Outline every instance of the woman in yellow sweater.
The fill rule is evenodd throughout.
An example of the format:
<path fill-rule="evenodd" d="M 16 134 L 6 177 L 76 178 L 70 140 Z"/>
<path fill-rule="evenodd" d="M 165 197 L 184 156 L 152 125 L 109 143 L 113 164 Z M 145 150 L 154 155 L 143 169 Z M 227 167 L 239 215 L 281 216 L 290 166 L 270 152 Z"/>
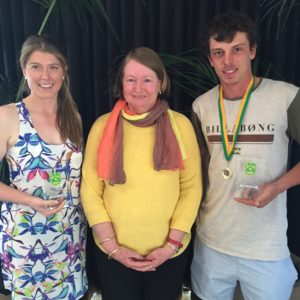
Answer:
<path fill-rule="evenodd" d="M 170 84 L 166 71 L 158 55 L 151 49 L 143 47 L 132 50 L 125 58 L 121 66 L 115 82 L 114 92 L 117 102 L 111 113 L 99 117 L 95 122 L 89 134 L 83 167 L 83 178 L 81 188 L 82 202 L 89 224 L 92 228 L 95 241 L 98 247 L 95 265 L 99 273 L 104 300 L 175 300 L 180 298 L 182 281 L 188 258 L 191 227 L 195 219 L 200 202 L 202 190 L 200 168 L 200 157 L 195 135 L 191 124 L 185 116 L 169 109 L 165 97 L 169 94 Z"/>

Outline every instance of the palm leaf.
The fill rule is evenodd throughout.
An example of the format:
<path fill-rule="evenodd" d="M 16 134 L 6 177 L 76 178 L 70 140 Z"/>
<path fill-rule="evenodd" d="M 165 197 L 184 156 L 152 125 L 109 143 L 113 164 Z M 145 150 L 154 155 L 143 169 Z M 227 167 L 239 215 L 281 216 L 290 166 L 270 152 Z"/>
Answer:
<path fill-rule="evenodd" d="M 109 15 L 101 0 L 73 0 L 69 2 L 73 8 L 78 21 L 86 28 L 88 28 L 87 23 L 91 17 L 95 22 L 98 28 L 101 32 L 105 32 L 102 27 L 101 20 L 104 19 L 113 37 L 121 50 L 122 47 L 120 41 L 119 36 L 112 23 Z M 60 2 L 62 5 L 62 0 Z"/>
<path fill-rule="evenodd" d="M 36 2 L 41 2 L 41 5 L 43 5 L 47 8 L 47 12 L 45 17 L 44 18 L 39 30 L 37 34 L 40 35 L 41 35 L 50 16 L 57 2 L 57 0 L 39 0 L 41 1 L 33 0 Z M 47 6 L 48 5 L 50 6 Z"/>
<path fill-rule="evenodd" d="M 293 10 L 300 4 L 300 0 L 263 0 L 260 6 L 262 12 L 258 19 L 259 25 L 267 30 L 267 34 L 274 30 L 274 22 L 276 26 L 276 38 L 278 41 L 280 33 L 284 32 L 286 28 L 289 18 Z M 263 23 L 266 23 L 267 26 L 262 26 Z"/>
<path fill-rule="evenodd" d="M 194 98 L 200 94 L 198 93 L 204 92 L 210 89 L 210 88 L 218 83 L 218 79 L 213 69 L 208 62 L 206 57 L 200 55 L 197 49 L 192 49 L 179 55 L 174 55 L 162 53 L 160 56 L 169 74 L 173 85 L 180 87 L 184 92 Z"/>
<path fill-rule="evenodd" d="M 47 9 L 47 10 L 46 14 L 38 31 L 37 34 L 40 35 L 42 34 L 44 29 L 57 2 L 57 0 L 31 0 L 41 5 L 42 7 Z M 25 80 L 24 77 L 22 77 L 17 94 L 16 100 L 17 99 L 21 99 L 22 93 L 24 89 L 25 84 Z"/>
<path fill-rule="evenodd" d="M 102 31 L 102 26 L 100 20 L 104 19 L 114 38 L 121 49 L 121 46 L 119 36 L 113 25 L 111 21 L 108 13 L 106 9 L 103 4 L 103 0 L 72 0 L 67 3 L 70 4 L 74 11 L 78 21 L 87 28 L 87 23 L 90 19 L 91 16 L 96 23 L 98 28 Z M 58 0 L 31 0 L 39 5 L 43 8 L 48 10 L 40 28 L 39 32 L 42 33 L 45 25 L 48 21 L 49 17 L 53 10 L 56 5 L 61 7 L 65 4 L 65 0 L 56 1 Z"/>
<path fill-rule="evenodd" d="M 170 77 L 171 83 L 172 86 L 180 88 L 186 94 L 194 98 L 202 92 L 205 92 L 218 83 L 218 79 L 213 69 L 208 62 L 206 57 L 199 55 L 198 49 L 192 49 L 178 55 L 174 55 L 166 53 L 158 53 L 166 68 L 167 72 Z M 110 83 L 113 81 L 117 73 L 121 62 L 127 53 L 118 56 L 115 60 L 112 68 L 105 79 L 100 83 L 100 87 L 108 94 L 111 90 Z"/>

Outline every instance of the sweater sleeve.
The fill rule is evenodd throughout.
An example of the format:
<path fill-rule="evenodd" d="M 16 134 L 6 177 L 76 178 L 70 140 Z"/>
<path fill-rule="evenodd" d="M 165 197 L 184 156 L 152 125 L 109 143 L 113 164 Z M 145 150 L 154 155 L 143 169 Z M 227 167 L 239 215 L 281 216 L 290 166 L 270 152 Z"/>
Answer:
<path fill-rule="evenodd" d="M 98 177 L 97 170 L 97 155 L 99 142 L 104 128 L 107 114 L 96 120 L 91 129 L 88 138 L 86 146 L 83 165 L 82 170 L 82 179 L 80 192 L 81 194 L 81 200 L 84 211 L 90 226 L 91 227 L 99 223 L 106 222 L 110 222 L 110 219 L 105 208 L 103 201 L 103 196 L 105 184 L 103 180 Z"/>
<path fill-rule="evenodd" d="M 171 221 L 170 228 L 180 230 L 189 233 L 197 215 L 202 195 L 202 186 L 201 163 L 199 149 L 195 133 L 190 121 L 184 115 L 177 114 L 177 119 L 176 121 L 181 134 L 187 155 L 187 159 L 184 162 L 185 168 L 180 171 L 180 192 L 178 201 Z"/>

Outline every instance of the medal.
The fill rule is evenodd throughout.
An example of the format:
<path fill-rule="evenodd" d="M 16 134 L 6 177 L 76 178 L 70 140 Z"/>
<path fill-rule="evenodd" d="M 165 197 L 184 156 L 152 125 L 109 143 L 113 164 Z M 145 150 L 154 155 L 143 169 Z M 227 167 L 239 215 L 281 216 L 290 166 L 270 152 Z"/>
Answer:
<path fill-rule="evenodd" d="M 235 121 L 233 136 L 232 141 L 230 146 L 229 144 L 229 140 L 227 132 L 227 125 L 225 109 L 224 104 L 223 93 L 223 89 L 220 85 L 219 99 L 218 103 L 219 109 L 219 116 L 220 120 L 221 130 L 222 143 L 225 157 L 228 162 L 230 160 L 234 152 L 234 147 L 236 143 L 238 136 L 240 128 L 249 100 L 254 87 L 254 79 L 253 76 L 246 90 L 241 103 L 238 114 Z"/>
<path fill-rule="evenodd" d="M 222 84 L 220 87 L 218 105 L 220 122 L 221 130 L 221 135 L 224 154 L 226 161 L 230 161 L 235 151 L 235 146 L 239 133 L 241 124 L 244 117 L 247 106 L 252 92 L 254 87 L 254 78 L 252 77 L 244 94 L 239 109 L 235 122 L 234 126 L 234 130 L 232 140 L 230 145 L 227 129 L 227 124 L 225 108 L 224 106 L 223 91 Z M 233 173 L 229 167 L 227 167 L 221 170 L 222 177 L 226 180 L 230 179 L 233 175 Z M 248 168 L 251 172 L 251 167 L 249 164 Z"/>
<path fill-rule="evenodd" d="M 231 169 L 227 167 L 227 168 L 222 169 L 221 173 L 223 178 L 227 180 L 231 178 L 233 174 L 231 170 L 229 170 Z"/>

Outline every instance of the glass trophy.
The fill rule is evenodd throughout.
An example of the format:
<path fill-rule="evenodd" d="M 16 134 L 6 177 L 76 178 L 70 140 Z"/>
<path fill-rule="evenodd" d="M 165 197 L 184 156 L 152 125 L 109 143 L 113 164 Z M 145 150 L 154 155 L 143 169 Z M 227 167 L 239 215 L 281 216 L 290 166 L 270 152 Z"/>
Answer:
<path fill-rule="evenodd" d="M 49 174 L 49 178 L 48 180 L 44 180 L 43 189 L 44 196 L 44 200 L 53 200 L 62 198 L 66 199 L 68 194 L 67 191 L 67 184 L 66 180 L 62 180 L 62 176 L 61 173 L 57 172 L 51 172 L 47 174 Z"/>
<path fill-rule="evenodd" d="M 255 161 L 242 161 L 241 164 L 241 172 L 239 188 L 241 191 L 241 195 L 239 195 L 243 198 L 252 199 L 259 193 L 259 187 L 263 182 L 264 179 L 264 175 L 262 169 L 260 169 Z"/>

